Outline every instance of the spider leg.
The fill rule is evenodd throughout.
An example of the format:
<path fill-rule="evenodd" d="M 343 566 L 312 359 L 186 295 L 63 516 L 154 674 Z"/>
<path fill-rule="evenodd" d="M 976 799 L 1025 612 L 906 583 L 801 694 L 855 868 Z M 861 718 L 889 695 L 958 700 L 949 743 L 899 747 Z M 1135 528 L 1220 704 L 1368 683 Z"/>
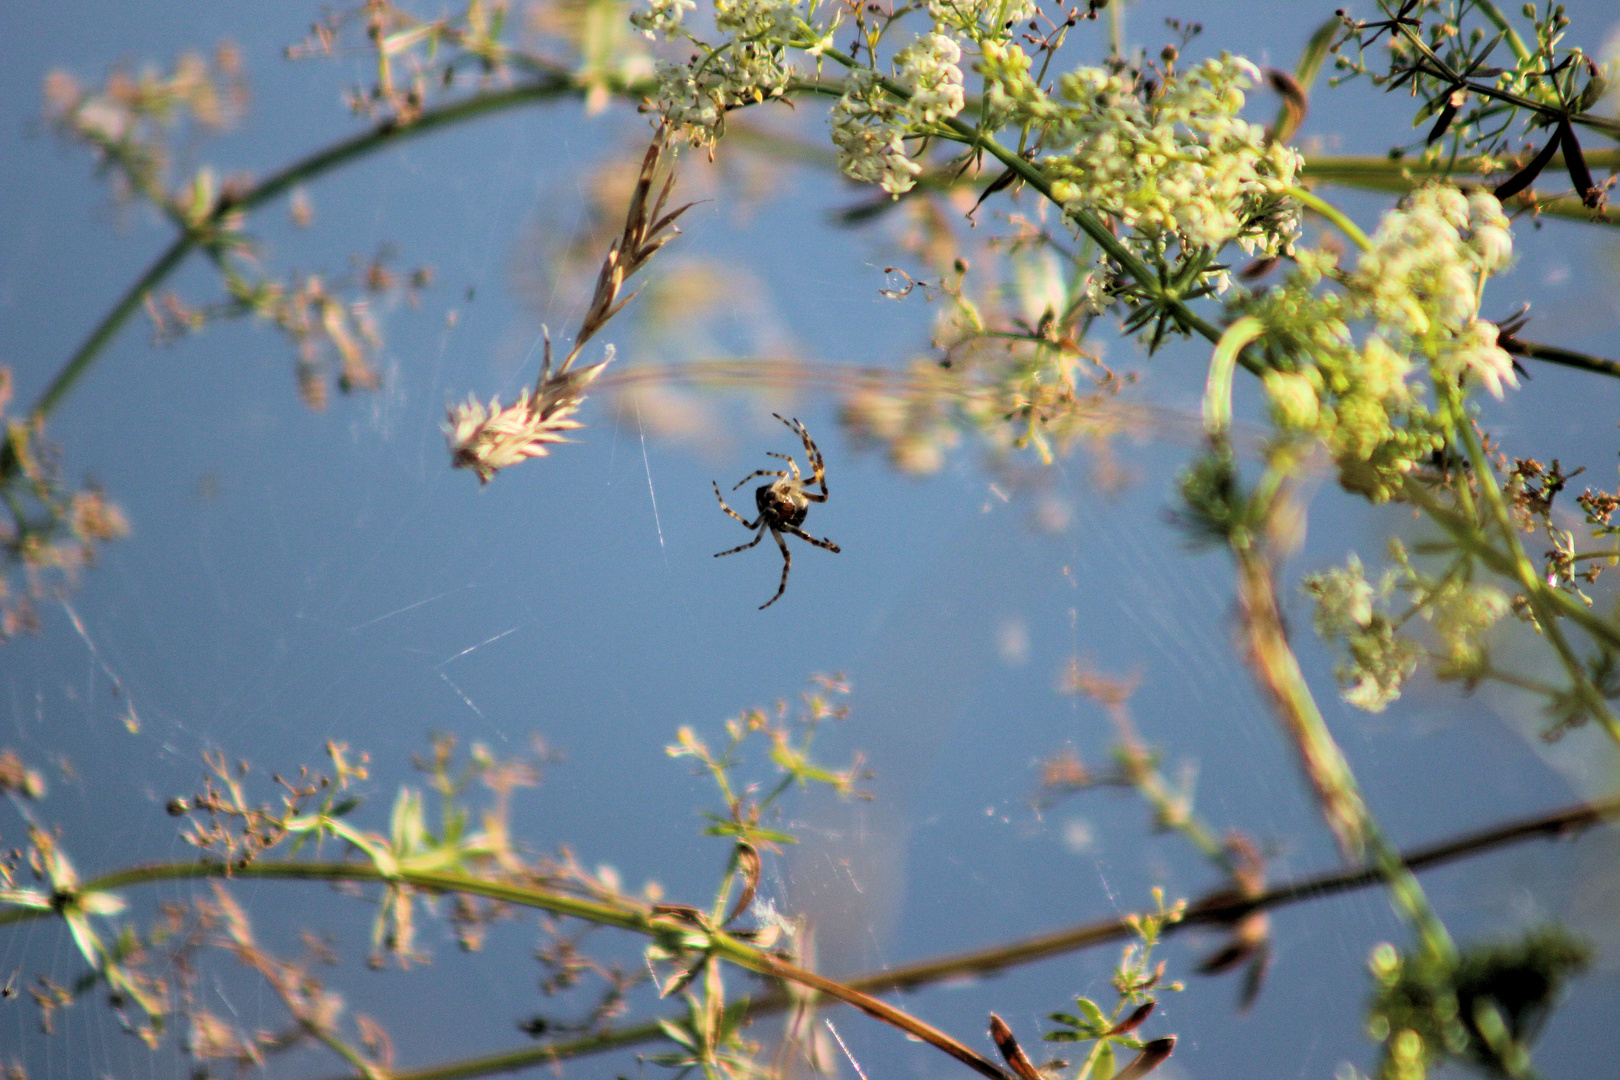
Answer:
<path fill-rule="evenodd" d="M 784 565 L 781 580 L 777 591 L 770 600 L 760 606 L 759 610 L 763 610 L 776 602 L 784 593 L 791 565 L 791 554 L 780 532 L 774 526 L 770 530 L 780 549 L 784 560 Z M 760 536 L 765 534 L 762 528 Z"/>
<path fill-rule="evenodd" d="M 711 482 L 714 487 L 715 493 L 723 510 L 741 523 L 747 528 L 752 529 L 758 528 L 760 523 L 757 519 L 755 522 L 749 522 L 727 505 L 718 488 L 717 483 Z"/>
<path fill-rule="evenodd" d="M 713 557 L 720 557 L 749 549 L 758 544 L 763 537 L 765 533 L 764 527 L 760 527 L 753 540 L 732 549 L 718 553 Z"/>
<path fill-rule="evenodd" d="M 804 532 L 796 526 L 782 525 L 782 530 L 807 541 L 816 546 L 838 554 L 841 550 L 837 544 L 827 539 L 818 539 Z"/>
<path fill-rule="evenodd" d="M 806 491 L 800 491 L 810 501 L 827 502 L 828 494 L 825 478 L 825 466 L 821 453 L 804 426 L 796 417 L 790 421 L 779 414 L 772 413 L 775 417 L 796 432 L 801 437 L 812 474 L 808 484 L 813 485 L 819 484 L 822 490 L 819 496 Z M 795 479 L 799 478 L 795 465 Z"/>
<path fill-rule="evenodd" d="M 755 477 L 766 476 L 771 476 L 785 478 L 788 474 L 784 471 L 757 470 L 746 476 L 734 486 L 732 490 L 736 490 Z"/>
<path fill-rule="evenodd" d="M 767 455 L 778 458 L 787 462 L 789 468 L 792 472 L 793 479 L 798 482 L 801 478 L 795 459 L 790 455 L 773 452 L 767 452 Z"/>

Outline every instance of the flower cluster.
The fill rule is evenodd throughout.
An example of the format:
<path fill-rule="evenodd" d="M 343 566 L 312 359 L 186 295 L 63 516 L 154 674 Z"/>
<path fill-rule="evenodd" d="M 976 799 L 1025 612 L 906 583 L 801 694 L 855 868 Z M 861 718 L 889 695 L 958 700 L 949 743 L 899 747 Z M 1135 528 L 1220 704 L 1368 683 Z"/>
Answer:
<path fill-rule="evenodd" d="M 1476 318 L 1483 279 L 1507 266 L 1512 257 L 1512 239 L 1501 205 L 1493 195 L 1479 190 L 1466 196 L 1452 187 L 1432 185 L 1416 190 L 1401 207 L 1386 215 L 1373 239 L 1373 249 L 1363 255 L 1352 282 L 1369 314 L 1387 335 L 1445 342 L 1433 355 L 1437 375 L 1454 379 L 1469 374 L 1480 379 L 1494 397 L 1501 398 L 1503 385 L 1518 386 L 1510 356 L 1497 345 L 1497 328 Z"/>
<path fill-rule="evenodd" d="M 850 74 L 844 93 L 830 111 L 831 137 L 838 150 L 838 164 L 841 172 L 857 181 L 878 184 L 894 197 L 911 189 L 923 167 L 908 157 L 904 143 L 906 124 L 898 103 L 882 88 L 880 75 L 867 68 Z"/>
<path fill-rule="evenodd" d="M 1009 122 L 1037 127 L 1051 153 L 1041 161 L 1057 200 L 1072 212 L 1089 212 L 1115 218 L 1151 245 L 1173 240 L 1187 247 L 1217 249 L 1235 240 L 1247 251 L 1271 255 L 1291 251 L 1299 227 L 1297 207 L 1282 192 L 1292 185 L 1302 160 L 1295 150 L 1267 139 L 1263 128 L 1239 117 L 1247 89 L 1260 73 L 1246 59 L 1225 55 L 1168 77 L 1151 93 L 1143 80 L 1109 68 L 1081 67 L 1060 77 L 1057 95 L 1048 95 L 1030 75 L 1031 59 L 1016 43 L 984 42 L 982 71 L 992 109 Z"/>
<path fill-rule="evenodd" d="M 1377 588 L 1366 581 L 1360 559 L 1352 553 L 1345 566 L 1307 577 L 1302 587 L 1316 599 L 1315 628 L 1325 640 L 1342 639 L 1349 657 L 1334 669 L 1346 703 L 1370 712 L 1380 712 L 1399 695 L 1404 680 L 1414 672 L 1423 651 L 1414 643 L 1397 634 L 1397 624 L 1374 603 L 1387 597 L 1393 588 L 1394 575 L 1388 573 Z"/>
<path fill-rule="evenodd" d="M 965 103 L 963 73 L 959 65 L 963 53 L 954 38 L 936 32 L 923 35 L 895 56 L 896 79 L 912 93 L 900 110 L 912 125 L 931 125 L 960 113 Z"/>
<path fill-rule="evenodd" d="M 695 0 L 649 0 L 649 10 L 632 12 L 629 17 L 630 23 L 649 39 L 656 40 L 660 38 L 670 40 L 683 36 L 685 29 L 683 20 L 686 11 L 695 10 Z"/>
<path fill-rule="evenodd" d="M 1347 656 L 1334 670 L 1348 704 L 1378 713 L 1399 696 L 1403 683 L 1426 655 L 1434 664 L 1435 674 L 1442 679 L 1477 681 L 1491 670 L 1485 633 L 1512 609 L 1510 599 L 1498 588 L 1451 572 L 1437 579 L 1418 571 L 1402 543 L 1391 541 L 1392 566 L 1375 586 L 1367 581 L 1359 558 L 1351 553 L 1345 565 L 1306 577 L 1302 587 L 1315 601 L 1314 626 L 1323 640 L 1342 642 Z M 1432 626 L 1435 648 L 1427 651 L 1406 628 L 1416 616 Z M 1399 591 L 1414 598 L 1409 613 L 1394 619 L 1386 609 L 1392 596 Z"/>
<path fill-rule="evenodd" d="M 1463 328 L 1477 311 L 1479 280 L 1503 268 L 1511 258 L 1512 244 L 1500 203 L 1488 192 L 1478 191 L 1468 196 L 1449 186 L 1437 184 L 1421 187 L 1382 220 L 1373 240 L 1373 248 L 1361 257 L 1354 284 L 1369 297 L 1372 315 L 1384 326 L 1416 336 L 1426 334 L 1435 322 L 1453 331 Z"/>
<path fill-rule="evenodd" d="M 1283 433 L 1324 440 L 1337 462 L 1343 486 L 1379 502 L 1398 495 L 1407 473 L 1446 443 L 1446 420 L 1414 375 L 1427 372 L 1434 386 L 1456 386 L 1475 381 L 1499 399 L 1506 387 L 1517 385 L 1511 358 L 1498 344 L 1498 327 L 1476 317 L 1484 278 L 1508 264 L 1513 244 L 1499 202 L 1486 192 L 1465 195 L 1452 188 L 1437 185 L 1421 188 L 1385 216 L 1354 272 L 1341 272 L 1328 252 L 1298 251 L 1298 268 L 1284 285 L 1234 302 L 1232 310 L 1257 317 L 1266 328 L 1260 344 L 1273 368 L 1263 379 L 1275 424 Z M 1362 334 L 1351 331 L 1357 322 L 1368 327 Z M 1339 289 L 1322 288 L 1331 279 Z"/>
<path fill-rule="evenodd" d="M 923 167 L 908 156 L 904 143 L 907 136 L 925 134 L 941 121 L 955 116 L 964 108 L 965 98 L 960 45 L 952 38 L 939 32 L 923 35 L 894 57 L 895 81 L 908 92 L 901 100 L 884 89 L 882 77 L 873 69 L 860 69 L 850 74 L 845 91 L 830 113 L 832 139 L 839 151 L 838 164 L 843 174 L 864 183 L 876 183 L 896 198 L 912 188 Z"/>
<path fill-rule="evenodd" d="M 1037 8 L 1030 0 L 929 0 L 926 8 L 937 27 L 956 32 L 976 42 L 1006 39 L 1010 26 L 1027 21 L 1035 16 Z"/>
<path fill-rule="evenodd" d="M 731 109 L 783 96 L 792 73 L 787 56 L 789 47 L 810 48 L 815 44 L 808 13 L 793 0 L 714 0 L 714 26 L 724 38 L 714 46 L 700 41 L 684 28 L 684 10 L 696 8 L 693 0 L 650 0 L 650 9 L 633 14 L 630 21 L 648 37 L 688 38 L 705 50 L 688 64 L 660 63 L 657 68 L 658 91 L 650 105 L 680 137 L 694 145 L 712 145 L 723 133 L 724 113 Z"/>

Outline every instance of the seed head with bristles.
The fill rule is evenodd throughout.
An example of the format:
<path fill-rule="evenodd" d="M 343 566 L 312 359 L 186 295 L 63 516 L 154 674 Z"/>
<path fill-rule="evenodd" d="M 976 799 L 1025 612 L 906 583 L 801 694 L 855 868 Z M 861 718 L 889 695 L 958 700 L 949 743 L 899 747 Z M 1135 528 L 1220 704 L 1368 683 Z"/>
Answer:
<path fill-rule="evenodd" d="M 553 367 L 551 342 L 547 333 L 542 370 L 533 391 L 525 389 L 513 405 L 503 408 L 495 397 L 486 409 L 476 398 L 450 408 L 444 429 L 449 441 L 453 468 L 471 468 L 487 484 L 499 470 L 532 457 L 547 456 L 551 445 L 568 441 L 564 433 L 583 426 L 574 417 L 585 396 L 584 391 L 615 356 L 610 344 L 601 362 L 575 371 L 572 366 L 587 342 L 635 297 L 621 296 L 625 282 L 642 268 L 662 246 L 680 233 L 673 225 L 691 204 L 666 212 L 665 207 L 676 178 L 667 171 L 660 185 L 657 181 L 666 141 L 661 127 L 646 153 L 627 212 L 624 231 L 611 245 L 600 271 L 591 304 L 576 333 L 572 349 L 560 364 Z"/>

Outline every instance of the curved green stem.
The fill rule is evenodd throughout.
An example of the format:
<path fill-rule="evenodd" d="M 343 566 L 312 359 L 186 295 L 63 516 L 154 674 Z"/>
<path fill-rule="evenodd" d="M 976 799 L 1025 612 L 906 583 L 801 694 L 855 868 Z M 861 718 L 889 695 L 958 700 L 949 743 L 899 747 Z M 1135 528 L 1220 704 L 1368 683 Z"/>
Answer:
<path fill-rule="evenodd" d="M 703 949 L 736 965 L 765 976 L 796 983 L 853 1006 L 950 1055 L 991 1080 L 1011 1080 L 1005 1071 L 961 1042 L 881 1000 L 783 960 L 732 935 L 669 910 L 585 898 L 554 890 L 478 878 L 463 874 L 401 868 L 386 872 L 369 864 L 263 861 L 236 868 L 217 863 L 154 864 L 112 873 L 82 884 L 75 894 L 104 893 L 134 885 L 174 880 L 221 878 L 369 882 L 407 886 L 429 892 L 474 895 L 517 906 L 534 908 L 656 938 L 702 939 L 690 948 Z M 55 915 L 60 904 L 46 908 L 20 907 L 0 914 L 0 926 Z"/>
<path fill-rule="evenodd" d="M 1335 206 L 1319 196 L 1296 184 L 1283 189 L 1284 193 L 1292 197 L 1331 222 L 1364 252 L 1371 250 L 1372 244 L 1369 238 L 1351 219 Z"/>
<path fill-rule="evenodd" d="M 1235 542 L 1230 545 L 1239 569 L 1239 605 L 1252 664 L 1294 746 L 1327 820 L 1347 861 L 1359 862 L 1366 856 L 1389 887 L 1397 911 L 1409 921 L 1426 952 L 1448 962 L 1456 958 L 1456 945 L 1411 870 L 1383 834 L 1361 796 L 1354 774 L 1327 726 L 1290 645 L 1275 594 L 1273 562 L 1257 544 Z"/>
<path fill-rule="evenodd" d="M 523 85 L 480 94 L 425 111 L 409 125 L 389 121 L 317 151 L 293 163 L 238 195 L 223 198 L 208 217 L 176 238 L 108 312 L 44 390 L 32 410 L 33 417 L 40 420 L 54 410 L 90 368 L 133 313 L 140 308 L 143 302 L 229 214 L 254 208 L 289 191 L 293 186 L 313 179 L 386 146 L 410 140 L 445 127 L 545 99 L 579 91 L 567 76 L 560 73 Z M 0 469 L 7 472 L 16 466 L 8 461 Z"/>
<path fill-rule="evenodd" d="M 1230 424 L 1232 409 L 1232 384 L 1237 359 L 1246 347 L 1265 332 L 1264 322 L 1254 316 L 1244 316 L 1232 324 L 1221 337 L 1212 355 L 1203 402 L 1203 414 L 1206 431 L 1212 437 L 1224 436 Z"/>

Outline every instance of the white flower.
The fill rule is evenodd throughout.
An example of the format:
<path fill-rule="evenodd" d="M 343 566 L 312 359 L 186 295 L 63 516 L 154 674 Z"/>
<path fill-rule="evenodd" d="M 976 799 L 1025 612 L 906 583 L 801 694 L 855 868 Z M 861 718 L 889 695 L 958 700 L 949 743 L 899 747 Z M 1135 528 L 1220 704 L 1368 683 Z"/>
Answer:
<path fill-rule="evenodd" d="M 1007 110 L 1012 121 L 1042 126 L 1054 155 L 1043 163 L 1070 212 L 1090 211 L 1115 217 L 1152 245 L 1167 237 L 1186 246 L 1218 249 L 1235 240 L 1248 251 L 1275 254 L 1290 251 L 1299 230 L 1299 207 L 1282 195 L 1300 168 L 1301 157 L 1289 148 L 1267 143 L 1264 129 L 1239 117 L 1245 92 L 1260 76 L 1251 62 L 1225 54 L 1168 78 L 1156 94 L 1145 99 L 1136 85 L 1112 69 L 1083 67 L 1060 76 L 1058 99 L 1048 98 L 1030 78 L 1028 59 L 1016 46 L 986 42 L 981 68 L 991 106 Z"/>
<path fill-rule="evenodd" d="M 1443 358 L 1443 367 L 1453 374 L 1469 373 L 1480 379 L 1490 394 L 1499 400 L 1503 399 L 1503 384 L 1515 388 L 1519 385 L 1513 367 L 1512 356 L 1498 346 L 1499 329 L 1494 323 L 1476 319 L 1461 333 Z"/>
<path fill-rule="evenodd" d="M 830 112 L 832 138 L 839 151 L 839 168 L 846 175 L 861 182 L 876 183 L 892 195 L 898 196 L 911 188 L 923 167 L 907 157 L 904 145 L 905 129 L 904 119 L 897 104 L 883 92 L 876 73 L 868 69 L 854 72 L 847 83 L 845 92 Z"/>
<path fill-rule="evenodd" d="M 927 125 L 956 115 L 964 108 L 965 94 L 962 69 L 958 66 L 962 51 L 954 39 L 937 32 L 921 36 L 895 57 L 897 79 L 911 90 L 913 96 L 902 108 L 913 124 Z"/>
<path fill-rule="evenodd" d="M 960 31 L 976 40 L 1006 38 L 1008 24 L 1025 22 L 1034 16 L 1037 9 L 1032 0 L 928 0 L 927 7 L 930 16 L 937 25 Z"/>
<path fill-rule="evenodd" d="M 1344 566 L 1308 576 L 1301 587 L 1316 600 L 1314 623 L 1318 634 L 1324 638 L 1340 637 L 1370 625 L 1374 613 L 1372 604 L 1375 594 L 1373 586 L 1366 581 L 1362 564 L 1357 555 L 1351 552 Z"/>
<path fill-rule="evenodd" d="M 1356 274 L 1356 283 L 1369 298 L 1370 313 L 1383 325 L 1414 335 L 1425 335 L 1436 320 L 1452 330 L 1461 330 L 1476 315 L 1478 296 L 1478 258 L 1469 247 L 1464 234 L 1470 223 L 1470 204 L 1458 190 L 1439 184 L 1419 188 L 1399 207 L 1384 216 L 1373 238 L 1373 249 L 1362 255 Z"/>
<path fill-rule="evenodd" d="M 1487 275 L 1495 273 L 1508 265 L 1512 256 L 1512 238 L 1508 220 L 1495 196 L 1485 190 L 1475 190 L 1468 195 L 1469 215 L 1470 245 L 1479 257 L 1481 268 Z"/>
<path fill-rule="evenodd" d="M 641 31 L 646 38 L 655 39 L 661 36 L 667 40 L 682 36 L 684 12 L 696 8 L 695 0 L 649 0 L 650 10 L 643 12 L 633 12 L 629 17 L 631 24 Z"/>

